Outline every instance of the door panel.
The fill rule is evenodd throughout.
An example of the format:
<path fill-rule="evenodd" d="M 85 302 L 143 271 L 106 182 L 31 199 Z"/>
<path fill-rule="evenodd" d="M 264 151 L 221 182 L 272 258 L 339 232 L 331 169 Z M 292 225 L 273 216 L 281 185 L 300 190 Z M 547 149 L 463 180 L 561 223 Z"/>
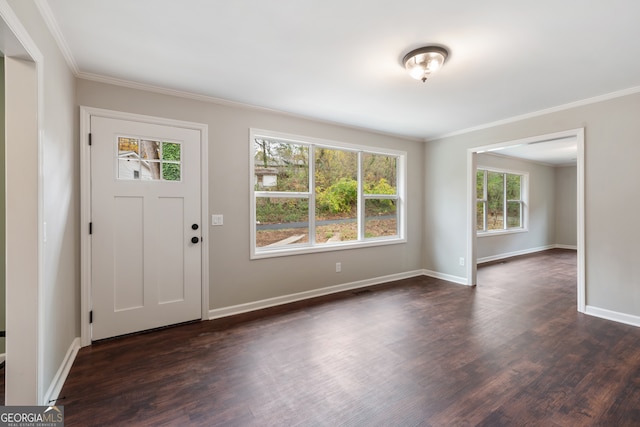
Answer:
<path fill-rule="evenodd" d="M 200 237 L 200 232 L 192 229 L 192 224 L 201 225 L 200 184 L 200 131 L 117 119 L 91 116 L 92 145 L 91 150 L 91 219 L 93 231 L 91 236 L 92 258 L 92 308 L 93 312 L 92 339 L 96 340 L 201 318 L 201 244 L 192 242 L 192 237 Z"/>

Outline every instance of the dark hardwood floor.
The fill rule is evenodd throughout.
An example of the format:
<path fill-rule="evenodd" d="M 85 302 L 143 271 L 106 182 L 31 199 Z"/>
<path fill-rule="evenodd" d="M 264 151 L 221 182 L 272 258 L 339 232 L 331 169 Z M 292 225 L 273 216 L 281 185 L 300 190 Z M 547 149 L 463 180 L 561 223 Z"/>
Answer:
<path fill-rule="evenodd" d="M 640 329 L 576 313 L 576 259 L 574 251 L 552 250 L 480 267 L 478 287 L 472 288 L 426 277 L 414 278 L 215 321 L 200 322 L 97 343 L 80 351 L 57 403 L 65 406 L 66 426 L 160 426 L 508 426 L 640 426 Z"/>

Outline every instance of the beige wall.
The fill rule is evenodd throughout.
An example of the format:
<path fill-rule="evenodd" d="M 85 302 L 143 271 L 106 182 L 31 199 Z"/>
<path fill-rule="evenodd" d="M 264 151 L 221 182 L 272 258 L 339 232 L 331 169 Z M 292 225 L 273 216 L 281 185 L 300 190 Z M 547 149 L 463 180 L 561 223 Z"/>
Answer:
<path fill-rule="evenodd" d="M 466 154 L 468 148 L 583 127 L 585 128 L 585 225 L 586 301 L 589 306 L 633 316 L 640 316 L 640 268 L 637 262 L 640 257 L 640 232 L 635 225 L 640 203 L 633 197 L 637 192 L 640 173 L 637 163 L 640 153 L 639 137 L 640 133 L 640 93 L 613 99 L 428 142 L 425 151 L 425 190 L 427 197 L 425 207 L 424 264 L 427 269 L 462 277 L 466 275 L 465 269 L 457 264 L 457 257 L 464 256 L 466 248 Z"/>
<path fill-rule="evenodd" d="M 5 264 L 6 247 L 5 224 L 5 130 L 5 87 L 4 64 L 4 57 L 0 57 L 0 331 L 6 331 L 6 320 L 5 316 L 6 310 L 6 302 L 5 297 L 6 293 L 5 284 L 6 277 Z M 5 353 L 5 338 L 0 338 L 0 353 Z"/>
<path fill-rule="evenodd" d="M 477 259 L 506 255 L 544 247 L 555 244 L 556 224 L 556 188 L 554 167 L 552 167 L 517 159 L 487 154 L 477 154 L 477 161 L 478 169 L 483 166 L 522 172 L 527 172 L 529 177 L 528 224 L 528 232 L 477 237 Z"/>
<path fill-rule="evenodd" d="M 37 369 L 38 386 L 37 399 L 41 400 L 49 389 L 74 340 L 79 334 L 79 167 L 77 145 L 78 123 L 77 112 L 74 107 L 75 87 L 75 78 L 50 34 L 34 2 L 10 0 L 9 4 L 42 57 L 40 62 L 31 68 L 42 72 L 38 92 L 42 115 L 37 115 L 41 153 L 29 140 L 29 146 L 15 148 L 11 151 L 7 150 L 7 164 L 18 171 L 24 162 L 30 167 L 21 171 L 29 178 L 22 181 L 22 189 L 13 188 L 11 197 L 7 188 L 7 223 L 10 216 L 22 215 L 10 202 L 14 200 L 30 199 L 37 205 L 37 192 L 32 189 L 41 183 L 41 203 L 42 221 L 47 223 L 47 243 L 41 242 L 42 264 L 33 253 L 21 261 L 28 263 L 33 275 L 41 277 L 40 288 L 30 294 L 24 308 L 15 307 L 27 313 L 38 312 L 29 318 L 37 322 L 39 340 L 36 348 L 39 358 L 38 369 L 30 366 L 29 379 Z M 7 369 L 12 369 L 11 360 L 36 358 L 36 354 L 15 354 L 7 342 Z M 37 208 L 29 208 L 28 216 L 36 219 L 31 226 L 36 240 L 43 225 L 37 222 Z M 34 404 L 34 390 L 27 390 L 13 404 Z M 31 388 L 33 384 L 21 384 L 18 377 L 9 387 Z M 28 330 L 16 323 L 12 333 L 19 334 Z M 37 167 L 39 154 L 43 175 L 39 181 Z M 8 253 L 13 251 L 7 234 Z M 15 303 L 7 293 L 9 307 Z M 30 283 L 21 283 L 20 287 L 31 287 Z M 18 395 L 10 388 L 7 395 Z M 12 328 L 8 317 L 7 328 Z M 28 242 L 31 236 L 23 236 Z"/>
<path fill-rule="evenodd" d="M 78 80 L 77 105 L 115 110 L 207 124 L 209 133 L 209 214 L 224 214 L 224 226 L 210 227 L 210 310 L 332 286 L 417 270 L 421 268 L 422 209 L 424 197 L 421 175 L 424 143 L 406 140 L 261 110 L 199 101 L 84 80 Z M 249 209 L 250 180 L 249 167 L 249 128 L 254 128 L 370 146 L 405 150 L 408 154 L 408 242 L 403 244 L 255 260 L 250 260 Z M 335 273 L 335 262 L 342 262 L 342 273 Z M 210 216 L 202 222 L 210 224 Z"/>
<path fill-rule="evenodd" d="M 575 166 L 555 167 L 555 177 L 556 187 L 555 200 L 556 210 L 555 214 L 556 232 L 555 243 L 562 246 L 575 247 L 577 243 L 577 169 Z"/>

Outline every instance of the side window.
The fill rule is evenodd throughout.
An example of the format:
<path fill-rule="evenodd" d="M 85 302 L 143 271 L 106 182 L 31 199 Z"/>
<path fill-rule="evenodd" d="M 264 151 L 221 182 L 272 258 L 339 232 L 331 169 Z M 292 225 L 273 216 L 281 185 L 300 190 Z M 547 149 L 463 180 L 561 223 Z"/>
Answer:
<path fill-rule="evenodd" d="M 477 229 L 479 233 L 503 230 L 524 229 L 524 219 L 526 204 L 523 195 L 526 182 L 526 174 L 522 174 L 496 170 L 484 169 L 478 169 L 476 179 L 477 205 Z"/>

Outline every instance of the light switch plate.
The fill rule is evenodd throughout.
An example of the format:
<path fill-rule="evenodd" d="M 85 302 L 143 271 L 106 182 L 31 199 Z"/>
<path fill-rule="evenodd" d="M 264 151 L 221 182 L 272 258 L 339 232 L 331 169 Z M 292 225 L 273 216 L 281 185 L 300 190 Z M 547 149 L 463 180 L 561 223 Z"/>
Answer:
<path fill-rule="evenodd" d="M 219 226 L 223 225 L 223 215 L 221 214 L 216 214 L 212 215 L 212 225 L 215 226 Z"/>

